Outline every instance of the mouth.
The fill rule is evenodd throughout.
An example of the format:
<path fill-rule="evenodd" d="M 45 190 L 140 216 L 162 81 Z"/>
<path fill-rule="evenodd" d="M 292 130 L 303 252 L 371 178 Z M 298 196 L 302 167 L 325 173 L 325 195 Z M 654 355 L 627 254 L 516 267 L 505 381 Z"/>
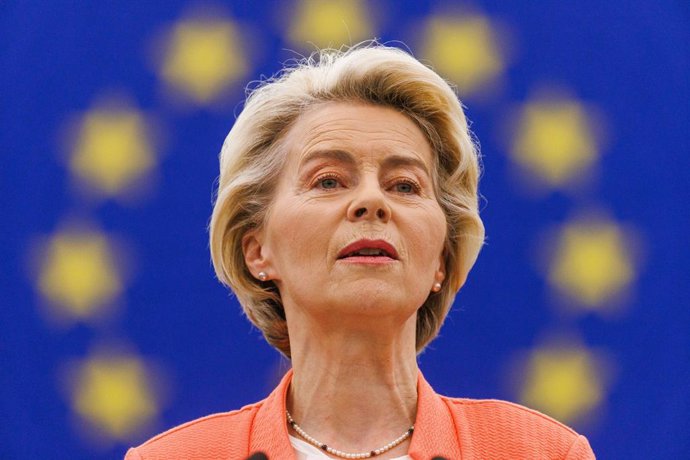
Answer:
<path fill-rule="evenodd" d="M 389 243 L 383 240 L 374 240 L 362 239 L 348 245 L 338 253 L 337 259 L 348 262 L 363 263 L 386 263 L 398 260 L 398 255 L 396 249 Z"/>

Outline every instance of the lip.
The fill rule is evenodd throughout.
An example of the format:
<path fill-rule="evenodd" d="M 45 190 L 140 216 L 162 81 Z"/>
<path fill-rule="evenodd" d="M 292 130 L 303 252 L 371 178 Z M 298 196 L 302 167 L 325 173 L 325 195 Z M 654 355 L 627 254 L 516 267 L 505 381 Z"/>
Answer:
<path fill-rule="evenodd" d="M 372 263 L 378 261 L 379 263 L 394 260 L 398 260 L 398 254 L 394 246 L 384 240 L 380 240 L 361 239 L 350 244 L 343 248 L 338 254 L 338 260 L 346 260 L 359 261 L 365 263 Z M 379 249 L 384 251 L 391 257 L 381 256 L 368 256 L 346 257 L 347 254 L 363 249 Z"/>

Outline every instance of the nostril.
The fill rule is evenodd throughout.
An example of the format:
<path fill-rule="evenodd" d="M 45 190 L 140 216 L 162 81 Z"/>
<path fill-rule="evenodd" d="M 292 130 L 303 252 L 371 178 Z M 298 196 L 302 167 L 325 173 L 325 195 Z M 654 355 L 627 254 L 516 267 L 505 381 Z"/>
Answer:
<path fill-rule="evenodd" d="M 384 218 L 385 214 L 384 210 L 382 209 L 378 209 L 376 215 L 377 213 L 377 217 L 380 219 Z"/>
<path fill-rule="evenodd" d="M 363 216 L 366 212 L 366 208 L 360 208 L 355 211 L 355 216 L 358 217 L 358 218 Z"/>

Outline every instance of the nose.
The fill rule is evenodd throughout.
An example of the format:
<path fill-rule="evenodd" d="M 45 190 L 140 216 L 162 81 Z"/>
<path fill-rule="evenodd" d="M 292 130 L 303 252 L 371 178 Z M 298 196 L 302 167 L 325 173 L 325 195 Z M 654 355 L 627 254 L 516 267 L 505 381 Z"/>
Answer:
<path fill-rule="evenodd" d="M 387 224 L 391 216 L 391 209 L 381 188 L 376 179 L 375 183 L 363 183 L 355 190 L 355 194 L 353 199 L 349 206 L 347 214 L 349 220 L 354 221 L 368 220 L 369 221 L 380 221 Z"/>

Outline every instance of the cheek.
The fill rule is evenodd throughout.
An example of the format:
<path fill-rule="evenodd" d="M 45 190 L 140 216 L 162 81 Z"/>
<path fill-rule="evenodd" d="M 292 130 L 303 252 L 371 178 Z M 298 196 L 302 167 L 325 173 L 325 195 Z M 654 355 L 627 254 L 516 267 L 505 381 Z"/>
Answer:
<path fill-rule="evenodd" d="M 432 208 L 415 219 L 408 224 L 408 233 L 411 237 L 411 245 L 410 249 L 417 260 L 425 266 L 429 266 L 436 270 L 440 254 L 442 253 L 446 234 L 446 223 L 445 216 L 440 208 Z"/>
<path fill-rule="evenodd" d="M 300 202 L 275 202 L 276 208 L 272 215 L 269 235 L 269 246 L 272 257 L 276 263 L 289 269 L 295 269 L 299 267 L 307 267 L 324 258 L 328 247 L 328 240 L 323 224 L 324 217 L 323 212 L 317 213 L 307 204 Z"/>

